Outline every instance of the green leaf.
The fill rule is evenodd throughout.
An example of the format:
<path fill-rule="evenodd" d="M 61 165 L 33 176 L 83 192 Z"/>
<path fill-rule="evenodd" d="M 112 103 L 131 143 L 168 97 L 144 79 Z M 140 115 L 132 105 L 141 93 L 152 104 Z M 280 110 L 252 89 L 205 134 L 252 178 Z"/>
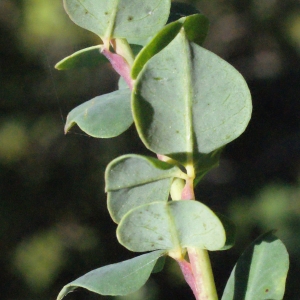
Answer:
<path fill-rule="evenodd" d="M 137 56 L 141 50 L 142 50 L 143 46 L 135 44 L 131 44 L 130 46 L 135 57 L 136 56 Z"/>
<path fill-rule="evenodd" d="M 159 32 L 155 35 L 152 39 L 141 51 L 137 57 L 131 71 L 131 75 L 133 79 L 136 79 L 143 67 L 149 59 L 158 53 L 168 45 L 176 36 L 182 27 L 185 28 L 188 39 L 200 45 L 202 44 L 206 36 L 208 31 L 209 23 L 208 19 L 203 15 L 198 14 L 196 15 L 188 16 L 167 25 Z"/>
<path fill-rule="evenodd" d="M 152 271 L 152 273 L 158 273 L 162 271 L 164 267 L 166 258 L 166 256 L 161 256 L 157 261 Z"/>
<path fill-rule="evenodd" d="M 200 46 L 202 45 L 208 33 L 209 27 L 209 22 L 208 18 L 201 14 L 195 14 L 197 15 L 188 16 L 185 21 L 183 25 L 184 25 L 184 29 L 187 36 L 190 42 L 194 42 Z"/>
<path fill-rule="evenodd" d="M 56 69 L 61 70 L 66 70 L 87 67 L 93 67 L 108 62 L 107 58 L 100 53 L 101 47 L 100 45 L 96 45 L 98 46 L 94 46 L 80 50 L 65 58 L 58 62 L 55 66 Z"/>
<path fill-rule="evenodd" d="M 119 90 L 124 89 L 128 89 L 128 85 L 123 77 L 121 76 L 118 81 L 118 88 Z"/>
<path fill-rule="evenodd" d="M 147 62 L 136 81 L 132 95 L 132 106 L 135 123 L 140 137 L 147 148 L 156 153 L 163 154 L 179 161 L 183 164 L 194 163 L 195 156 L 201 153 L 209 153 L 223 146 L 238 137 L 245 129 L 250 119 L 252 108 L 250 92 L 244 79 L 236 69 L 216 55 L 192 42 L 189 42 L 183 29 L 181 30 L 175 39 L 166 47 Z"/>
<path fill-rule="evenodd" d="M 194 165 L 196 176 L 194 183 L 194 186 L 198 185 L 197 184 L 206 174 L 208 172 L 219 165 L 220 156 L 223 149 L 224 148 L 220 148 L 207 154 L 202 154 L 202 153 L 194 155 Z"/>
<path fill-rule="evenodd" d="M 224 291 L 222 300 L 236 300 L 243 299 L 247 300 L 260 299 L 266 299 L 279 300 L 283 299 L 287 274 L 289 266 L 289 260 L 287 251 L 284 245 L 272 232 L 268 232 L 257 239 L 249 246 L 239 259 L 231 274 Z"/>
<path fill-rule="evenodd" d="M 223 215 L 218 213 L 216 213 L 216 214 L 222 223 L 225 231 L 226 233 L 226 242 L 224 246 L 219 250 L 225 250 L 229 249 L 233 247 L 235 243 L 236 233 L 236 227 L 235 225 L 230 219 Z"/>
<path fill-rule="evenodd" d="M 131 43 L 138 43 L 142 40 L 145 40 L 156 33 L 167 21 L 170 9 L 170 0 L 146 0 L 148 1 L 133 0 L 64 0 L 64 6 L 67 13 L 74 23 L 86 29 L 95 33 L 103 39 L 120 38 L 126 38 Z"/>
<path fill-rule="evenodd" d="M 226 240 L 225 230 L 219 218 L 206 206 L 198 201 L 190 200 L 179 200 L 181 201 L 161 202 L 156 202 L 138 207 L 128 212 L 122 219 L 117 229 L 117 236 L 120 243 L 131 251 L 141 252 L 159 249 L 172 250 L 176 251 L 183 248 L 190 247 L 197 247 L 202 249 L 215 250 L 219 250 L 224 247 Z"/>
<path fill-rule="evenodd" d="M 145 254 L 126 261 L 106 266 L 92 271 L 86 274 L 65 286 L 58 295 L 57 300 L 60 300 L 68 294 L 78 288 L 83 288 L 101 295 L 127 295 L 137 290 L 145 284 L 151 273 L 158 259 L 166 253 L 163 251 L 157 251 Z"/>
<path fill-rule="evenodd" d="M 131 91 L 128 89 L 123 89 L 111 93 L 99 96 L 80 105 L 75 108 L 69 113 L 66 121 L 65 130 L 66 134 L 70 129 L 70 128 L 76 124 L 85 132 L 93 137 L 102 138 L 107 138 L 114 137 L 119 135 L 129 128 L 133 121 L 131 112 L 130 99 Z"/>
<path fill-rule="evenodd" d="M 169 193 L 173 178 L 185 176 L 179 168 L 175 166 L 150 157 L 135 155 L 125 155 L 113 160 L 107 167 L 105 174 L 106 186 L 106 190 L 108 193 L 108 209 L 112 218 L 116 223 L 120 222 L 121 218 L 130 210 L 136 207 L 159 200 L 165 202 L 168 200 Z"/>
<path fill-rule="evenodd" d="M 170 43 L 175 37 L 177 35 L 179 31 L 182 27 L 182 22 L 177 21 L 169 24 L 164 27 L 161 31 L 157 33 L 153 39 L 142 49 L 136 59 L 131 71 L 131 75 L 133 79 L 136 79 L 141 70 L 148 60 L 156 54 L 158 53 Z"/>

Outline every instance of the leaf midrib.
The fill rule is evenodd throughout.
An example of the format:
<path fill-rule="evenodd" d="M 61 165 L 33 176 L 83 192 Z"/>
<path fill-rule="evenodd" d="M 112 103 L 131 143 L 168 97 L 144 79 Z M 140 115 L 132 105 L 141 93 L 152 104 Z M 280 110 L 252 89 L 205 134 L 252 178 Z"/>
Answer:
<path fill-rule="evenodd" d="M 181 38 L 182 36 L 183 48 L 184 56 L 185 60 L 184 64 L 185 68 L 184 72 L 185 76 L 185 85 L 184 83 L 186 93 L 184 101 L 185 105 L 185 116 L 186 138 L 187 162 L 187 164 L 193 164 L 193 150 L 194 146 L 193 135 L 193 119 L 192 121 L 193 116 L 192 112 L 193 104 L 193 99 L 192 76 L 192 63 L 190 45 L 185 33 L 184 28 L 182 28 L 180 32 Z"/>
<path fill-rule="evenodd" d="M 104 38 L 110 40 L 110 39 L 113 35 L 113 33 L 115 26 L 116 20 L 118 9 L 120 2 L 120 0 L 115 0 L 114 3 L 114 8 L 113 8 L 109 24 L 105 33 Z"/>
<path fill-rule="evenodd" d="M 182 178 L 182 176 L 180 176 L 181 172 L 181 170 L 179 173 L 177 169 L 174 173 L 172 172 L 171 172 L 167 174 L 162 174 L 161 176 L 157 176 L 155 179 L 151 179 L 143 181 L 140 181 L 139 183 L 124 185 L 120 186 L 117 188 L 112 187 L 108 189 L 107 188 L 107 192 L 111 192 L 129 188 L 138 187 L 143 185 L 152 183 L 166 179 L 171 179 L 176 177 L 177 178 Z"/>

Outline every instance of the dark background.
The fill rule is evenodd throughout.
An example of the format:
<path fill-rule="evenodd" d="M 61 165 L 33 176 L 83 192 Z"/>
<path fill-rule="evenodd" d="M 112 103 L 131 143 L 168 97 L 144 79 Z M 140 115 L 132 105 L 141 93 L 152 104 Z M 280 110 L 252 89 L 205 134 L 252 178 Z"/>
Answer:
<path fill-rule="evenodd" d="M 116 89 L 117 77 L 110 67 L 57 72 L 53 67 L 56 62 L 77 50 L 99 43 L 96 36 L 75 26 L 65 14 L 60 0 L 0 0 L 0 252 L 0 295 L 3 300 L 55 299 L 63 285 L 91 270 L 104 265 L 117 262 L 135 256 L 118 244 L 115 237 L 115 226 L 107 213 L 103 176 L 106 165 L 114 158 L 125 153 L 140 153 L 149 154 L 138 139 L 134 127 L 118 138 L 104 140 L 89 138 L 76 127 L 66 137 L 63 133 L 64 121 L 68 112 L 77 105 L 96 96 Z M 236 222 L 238 230 L 236 246 L 229 251 L 211 253 L 218 291 L 220 295 L 237 258 L 249 243 L 260 234 L 271 229 L 277 229 L 277 234 L 284 242 L 290 254 L 291 263 L 285 299 L 299 300 L 300 244 L 300 17 L 300 6 L 298 0 L 204 0 L 185 2 L 192 3 L 211 19 L 211 28 L 205 46 L 231 63 L 245 76 L 253 96 L 253 117 L 245 133 L 238 139 L 227 146 L 222 156 L 220 167 L 208 174 L 196 190 L 197 198 Z M 183 281 L 177 266 L 169 259 L 163 272 L 152 276 L 147 285 L 135 294 L 121 298 L 130 300 L 179 299 L 194 299 L 190 291 Z M 118 297 L 104 297 L 78 290 L 65 299 L 122 299 Z"/>

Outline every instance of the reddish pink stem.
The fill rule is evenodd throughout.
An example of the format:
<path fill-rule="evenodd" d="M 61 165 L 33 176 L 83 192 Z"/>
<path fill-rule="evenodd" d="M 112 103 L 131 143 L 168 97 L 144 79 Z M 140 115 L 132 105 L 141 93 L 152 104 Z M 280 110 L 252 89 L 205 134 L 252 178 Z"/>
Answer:
<path fill-rule="evenodd" d="M 165 159 L 165 156 L 160 154 L 157 154 L 157 158 L 162 161 L 166 160 Z"/>
<path fill-rule="evenodd" d="M 193 293 L 197 299 L 196 284 L 192 269 L 191 264 L 185 260 L 177 260 L 177 261 L 179 265 L 183 275 L 187 283 L 190 287 L 193 292 Z"/>
<path fill-rule="evenodd" d="M 193 291 L 195 295 L 196 292 L 196 299 L 198 299 L 200 293 L 201 297 L 200 299 L 203 300 L 207 299 L 207 298 L 204 292 L 199 290 L 199 287 L 203 287 L 203 274 L 198 271 L 196 267 L 199 262 L 198 257 L 193 253 L 187 252 L 189 253 L 189 257 L 192 273 L 194 277 L 195 291 Z M 197 283 L 196 281 L 197 279 Z"/>
<path fill-rule="evenodd" d="M 115 53 L 110 52 L 108 49 L 104 48 L 101 52 L 110 62 L 115 71 L 121 76 L 123 77 L 130 88 L 132 91 L 133 86 L 133 82 L 131 77 L 130 74 L 130 67 L 125 59 L 121 56 Z"/>
<path fill-rule="evenodd" d="M 194 193 L 193 180 L 189 178 L 186 181 L 185 187 L 183 188 L 181 198 L 183 200 L 195 200 L 195 195 Z"/>

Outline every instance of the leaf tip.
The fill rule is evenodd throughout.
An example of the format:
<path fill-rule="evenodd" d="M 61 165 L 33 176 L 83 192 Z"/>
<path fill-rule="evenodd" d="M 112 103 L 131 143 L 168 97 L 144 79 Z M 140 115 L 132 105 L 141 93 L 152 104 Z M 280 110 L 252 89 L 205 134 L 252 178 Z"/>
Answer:
<path fill-rule="evenodd" d="M 62 300 L 65 296 L 71 292 L 73 292 L 77 287 L 78 286 L 73 286 L 67 285 L 63 287 L 63 288 L 58 295 L 56 299 L 57 300 Z"/>
<path fill-rule="evenodd" d="M 62 70 L 62 68 L 60 66 L 60 62 L 59 62 L 55 64 L 54 68 L 57 70 Z"/>
<path fill-rule="evenodd" d="M 73 124 L 69 124 L 68 122 L 65 124 L 64 131 L 65 136 L 69 131 L 71 128 L 72 126 L 73 128 Z"/>

